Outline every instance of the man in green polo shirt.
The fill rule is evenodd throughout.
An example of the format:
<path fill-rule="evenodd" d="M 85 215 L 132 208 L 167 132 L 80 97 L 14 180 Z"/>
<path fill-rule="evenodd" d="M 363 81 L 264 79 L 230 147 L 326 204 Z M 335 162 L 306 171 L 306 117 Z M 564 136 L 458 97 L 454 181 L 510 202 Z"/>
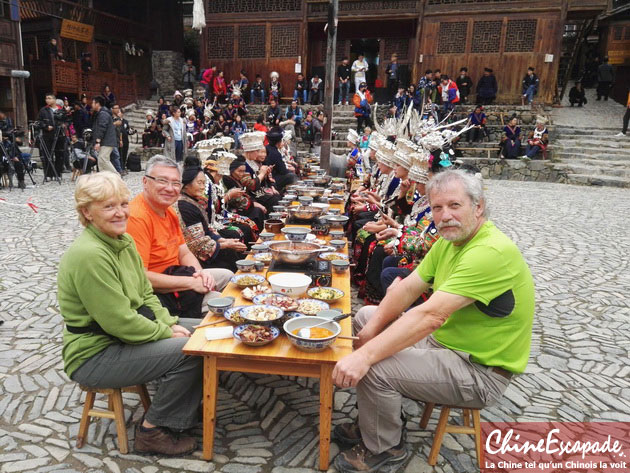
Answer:
<path fill-rule="evenodd" d="M 404 421 L 401 417 L 402 397 L 428 402 L 481 409 L 498 401 L 507 387 L 512 376 L 525 370 L 529 356 L 534 310 L 534 283 L 528 267 L 516 245 L 489 221 L 481 181 L 465 171 L 446 171 L 436 175 L 426 187 L 436 227 L 441 236 L 414 272 L 390 288 L 380 305 L 363 307 L 355 316 L 353 324 L 358 337 L 354 352 L 338 362 L 333 372 L 334 383 L 343 388 L 357 386 L 358 422 L 337 425 L 334 435 L 339 442 L 354 446 L 336 457 L 335 466 L 340 473 L 374 472 L 386 465 L 395 465 L 405 460 L 407 451 L 402 433 Z M 408 310 L 412 303 L 432 286 L 434 292 L 427 302 Z"/>

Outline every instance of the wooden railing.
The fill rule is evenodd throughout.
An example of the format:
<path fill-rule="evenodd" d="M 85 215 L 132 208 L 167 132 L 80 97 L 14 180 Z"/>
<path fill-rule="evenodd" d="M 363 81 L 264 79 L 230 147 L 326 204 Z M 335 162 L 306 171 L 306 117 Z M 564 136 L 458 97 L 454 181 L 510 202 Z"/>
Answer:
<path fill-rule="evenodd" d="M 53 61 L 51 66 L 52 88 L 53 92 L 57 94 L 64 93 L 75 94 L 78 96 L 84 92 L 90 98 L 101 94 L 104 86 L 108 85 L 115 95 L 117 103 L 123 106 L 136 101 L 138 98 L 138 93 L 135 76 L 122 74 L 115 72 L 92 71 L 85 73 L 81 70 L 80 63 L 71 62 Z M 41 68 L 49 66 L 37 66 Z"/>

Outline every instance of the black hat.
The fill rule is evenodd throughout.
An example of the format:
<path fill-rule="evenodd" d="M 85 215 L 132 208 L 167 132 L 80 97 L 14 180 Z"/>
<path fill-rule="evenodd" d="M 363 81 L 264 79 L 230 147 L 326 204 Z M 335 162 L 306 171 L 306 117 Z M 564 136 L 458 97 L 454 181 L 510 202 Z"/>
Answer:
<path fill-rule="evenodd" d="M 487 72 L 491 73 L 494 71 L 490 68 L 484 68 L 484 71 Z"/>
<path fill-rule="evenodd" d="M 281 141 L 283 137 L 283 133 L 282 129 L 278 127 L 273 127 L 266 135 L 266 136 L 270 144 L 275 144 Z"/>
<path fill-rule="evenodd" d="M 182 174 L 182 185 L 185 186 L 191 183 L 202 170 L 201 167 L 197 166 L 191 166 L 189 167 L 185 167 Z"/>
<path fill-rule="evenodd" d="M 239 158 L 231 162 L 229 168 L 230 173 L 242 166 L 245 166 L 246 164 L 245 160 Z"/>
<path fill-rule="evenodd" d="M 364 87 L 367 87 L 367 83 L 365 82 L 361 82 L 359 85 L 359 87 L 360 89 Z"/>

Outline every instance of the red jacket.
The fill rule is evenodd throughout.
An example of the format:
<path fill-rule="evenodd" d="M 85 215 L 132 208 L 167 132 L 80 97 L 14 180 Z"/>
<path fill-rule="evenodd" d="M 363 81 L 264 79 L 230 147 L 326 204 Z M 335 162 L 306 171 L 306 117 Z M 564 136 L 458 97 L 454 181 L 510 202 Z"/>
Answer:
<path fill-rule="evenodd" d="M 458 88 L 455 82 L 449 79 L 447 90 L 448 94 L 447 98 L 449 103 L 454 104 L 460 102 L 460 96 Z M 444 101 L 444 97 L 442 85 L 438 85 L 438 92 L 442 97 Z"/>
<path fill-rule="evenodd" d="M 213 82 L 214 74 L 214 70 L 213 72 L 212 68 L 208 68 L 203 72 L 201 81 L 200 82 L 206 85 L 211 85 Z"/>
<path fill-rule="evenodd" d="M 213 90 L 215 95 L 226 95 L 227 93 L 227 89 L 225 79 L 222 77 L 218 76 L 214 78 L 213 85 Z"/>

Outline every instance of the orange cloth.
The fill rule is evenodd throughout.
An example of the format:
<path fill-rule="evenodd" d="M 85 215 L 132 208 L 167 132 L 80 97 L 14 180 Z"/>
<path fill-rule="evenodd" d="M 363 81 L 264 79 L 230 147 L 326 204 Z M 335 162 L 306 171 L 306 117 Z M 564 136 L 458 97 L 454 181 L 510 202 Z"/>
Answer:
<path fill-rule="evenodd" d="M 629 107 L 630 109 L 630 93 L 629 91 L 627 103 L 627 107 Z"/>
<path fill-rule="evenodd" d="M 130 216 L 128 222 L 127 231 L 134 240 L 138 251 L 142 259 L 144 267 L 150 271 L 161 273 L 168 267 L 174 265 L 179 265 L 179 246 L 185 243 L 177 215 L 173 209 L 169 207 L 164 217 L 160 217 L 146 202 L 142 193 L 130 201 Z"/>

